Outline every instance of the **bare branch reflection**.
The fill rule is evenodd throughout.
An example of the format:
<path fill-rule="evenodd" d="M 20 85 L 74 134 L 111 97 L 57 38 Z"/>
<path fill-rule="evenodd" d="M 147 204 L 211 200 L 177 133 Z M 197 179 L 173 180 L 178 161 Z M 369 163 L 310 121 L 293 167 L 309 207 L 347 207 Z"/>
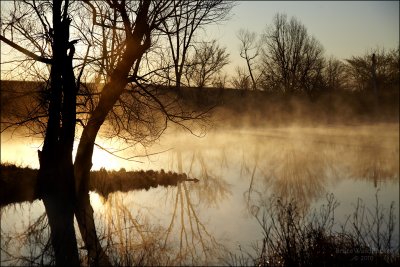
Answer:
<path fill-rule="evenodd" d="M 218 255 L 222 248 L 222 246 L 207 229 L 206 224 L 202 222 L 198 214 L 201 202 L 204 206 L 214 205 L 218 205 L 218 202 L 230 195 L 229 186 L 220 176 L 216 176 L 209 172 L 206 162 L 201 153 L 193 153 L 189 164 L 188 177 L 198 177 L 200 182 L 195 184 L 188 184 L 184 181 L 178 183 L 176 191 L 172 217 L 168 227 L 164 241 L 164 246 L 171 242 L 171 236 L 179 236 L 179 248 L 173 262 L 185 262 L 188 257 L 191 264 L 210 263 Z M 178 150 L 176 155 L 179 174 L 183 172 L 183 167 L 182 152 Z M 194 198 L 199 203 L 193 203 Z M 178 227 L 174 228 L 177 223 Z"/>
<path fill-rule="evenodd" d="M 282 137 L 271 140 L 259 136 L 251 141 L 258 143 L 262 142 L 262 148 L 248 146 L 243 151 L 240 172 L 241 176 L 248 181 L 248 188 L 244 193 L 247 209 L 251 212 L 252 207 L 272 195 L 279 197 L 287 201 L 294 201 L 299 208 L 306 210 L 315 201 L 319 199 L 326 193 L 328 186 L 344 179 L 352 179 L 369 181 L 377 187 L 378 182 L 395 181 L 398 176 L 399 165 L 398 156 L 398 142 L 383 143 L 373 136 L 343 137 L 330 135 L 324 136 L 314 135 L 306 139 L 302 136 L 292 139 Z"/>
<path fill-rule="evenodd" d="M 245 217 L 253 220 L 262 214 L 266 220 L 276 216 L 284 221 L 289 210 L 295 220 L 313 211 L 314 205 L 336 185 L 345 181 L 363 182 L 374 190 L 384 184 L 397 183 L 399 166 L 398 156 L 399 144 L 394 135 L 380 139 L 369 131 L 343 135 L 336 129 L 324 132 L 320 129 L 302 130 L 272 129 L 268 131 L 243 133 L 216 133 L 208 139 L 205 146 L 188 142 L 177 143 L 175 148 L 158 157 L 167 160 L 159 164 L 167 171 L 110 171 L 102 170 L 93 172 L 92 189 L 98 192 L 98 205 L 94 204 L 97 229 L 102 244 L 114 265 L 211 265 L 221 263 L 217 260 L 226 257 L 223 253 L 228 250 L 225 240 L 221 239 L 224 229 L 215 228 L 215 221 L 224 220 L 218 213 L 223 214 L 232 207 L 235 211 L 233 218 Z M 52 264 L 53 257 L 48 246 L 48 229 L 46 220 L 40 219 L 40 214 L 33 216 L 19 229 L 3 229 L 1 234 L 2 264 L 23 264 L 27 265 Z M 24 187 L 32 183 L 28 181 L 36 171 L 8 165 L 1 165 L 1 196 L 18 196 L 20 203 L 16 207 L 32 207 L 36 202 L 29 204 L 21 201 L 33 201 L 32 190 Z M 79 252 L 83 266 L 87 262 L 87 255 L 78 235 L 78 241 L 82 247 Z M 1 215 L 6 217 L 12 214 L 12 205 L 2 206 Z M 238 229 L 235 221 L 226 221 L 227 228 Z M 262 239 L 257 251 L 262 253 L 264 245 Z M 274 204 L 282 210 L 265 209 Z M 28 198 L 20 197 L 26 191 Z M 293 227 L 300 221 L 293 221 Z M 266 258 L 260 253 L 260 259 Z"/>

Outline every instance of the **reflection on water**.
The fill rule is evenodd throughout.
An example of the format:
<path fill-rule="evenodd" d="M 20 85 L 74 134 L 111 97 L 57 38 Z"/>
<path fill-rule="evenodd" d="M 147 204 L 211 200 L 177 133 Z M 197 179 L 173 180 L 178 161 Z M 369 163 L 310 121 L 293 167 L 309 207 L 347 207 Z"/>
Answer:
<path fill-rule="evenodd" d="M 333 193 L 339 203 L 335 216 L 338 222 L 353 212 L 357 198 L 362 198 L 367 207 L 372 207 L 378 189 L 381 204 L 388 207 L 393 200 L 398 210 L 399 182 L 399 135 L 398 124 L 337 127 L 258 129 L 211 133 L 200 139 L 189 135 L 173 133 L 162 138 L 159 144 L 152 147 L 152 151 L 172 150 L 145 158 L 139 168 L 187 173 L 188 177 L 200 179 L 198 183 L 180 182 L 175 186 L 139 191 L 111 193 L 106 200 L 95 194 L 91 193 L 91 200 L 94 207 L 99 233 L 105 246 L 115 263 L 124 264 L 172 265 L 181 264 L 219 264 L 225 250 L 235 251 L 239 245 L 243 248 L 260 239 L 262 232 L 252 214 L 261 203 L 266 203 L 273 196 L 289 202 L 293 200 L 302 212 L 311 211 L 322 203 L 328 193 Z M 22 208 L 20 212 L 6 207 L 2 212 L 2 234 L 18 230 L 9 227 L 21 216 L 31 214 Z M 396 220 L 394 237 L 398 247 L 399 224 Z M 131 169 L 132 165 L 121 160 L 118 167 Z M 7 148 L 7 144 L 2 144 L 2 151 Z M 1 161 L 8 161 L 7 154 Z M 2 250 L 2 258 L 7 257 Z M 134 255 L 125 251 L 135 251 Z M 44 208 L 35 206 L 38 211 Z M 31 206 L 25 203 L 21 207 Z"/>

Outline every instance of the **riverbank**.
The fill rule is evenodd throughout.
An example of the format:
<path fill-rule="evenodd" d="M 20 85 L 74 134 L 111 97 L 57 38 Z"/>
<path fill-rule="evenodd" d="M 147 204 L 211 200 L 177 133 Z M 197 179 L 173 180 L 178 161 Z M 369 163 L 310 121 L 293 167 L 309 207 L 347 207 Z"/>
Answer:
<path fill-rule="evenodd" d="M 102 197 L 107 198 L 109 194 L 117 191 L 124 192 L 135 190 L 147 190 L 161 186 L 167 187 L 170 186 L 175 186 L 180 182 L 186 181 L 195 182 L 199 181 L 196 179 L 188 178 L 185 174 L 181 174 L 170 172 L 147 170 L 149 171 L 126 171 L 122 169 L 118 171 L 101 169 L 98 171 L 92 171 L 90 177 L 89 190 L 99 193 Z M 13 164 L 6 164 L 2 163 L 0 166 L 0 207 L 15 203 L 21 203 L 27 201 L 32 202 L 38 199 L 35 190 L 38 170 L 30 168 L 17 166 Z"/>

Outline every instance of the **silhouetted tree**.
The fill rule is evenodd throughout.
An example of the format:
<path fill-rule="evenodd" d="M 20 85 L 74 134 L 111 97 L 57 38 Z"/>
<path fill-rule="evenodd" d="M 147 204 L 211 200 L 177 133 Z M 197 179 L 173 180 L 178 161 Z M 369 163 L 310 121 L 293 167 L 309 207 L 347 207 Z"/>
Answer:
<path fill-rule="evenodd" d="M 256 76 L 255 72 L 258 70 L 256 62 L 261 51 L 260 43 L 257 39 L 256 33 L 246 30 L 242 29 L 238 32 L 237 36 L 240 41 L 240 55 L 246 62 L 247 67 L 252 83 L 252 89 L 256 91 L 258 84 L 258 80 L 260 77 L 260 73 Z"/>
<path fill-rule="evenodd" d="M 354 56 L 346 60 L 347 64 L 347 69 L 346 69 L 349 81 L 349 85 L 353 90 L 366 91 L 374 91 L 374 82 L 378 91 L 387 88 L 399 86 L 399 75 L 400 63 L 399 48 L 388 51 L 383 50 L 385 49 L 378 49 L 368 52 L 361 56 Z M 373 68 L 373 62 L 372 58 L 375 54 L 375 65 Z"/>
<path fill-rule="evenodd" d="M 249 75 L 247 75 L 245 70 L 244 69 L 237 66 L 235 69 L 235 75 L 232 77 L 231 82 L 233 88 L 237 89 L 250 90 L 251 86 L 251 81 Z"/>
<path fill-rule="evenodd" d="M 172 63 L 173 75 L 169 76 L 175 81 L 175 88 L 179 94 L 185 69 L 191 54 L 196 46 L 194 45 L 195 33 L 198 29 L 208 24 L 224 19 L 232 7 L 232 2 L 219 0 L 217 1 L 185 0 L 183 1 L 174 1 L 175 8 L 173 8 L 171 15 L 172 19 L 164 21 L 161 29 L 167 38 L 167 43 L 166 47 L 170 52 L 172 59 Z"/>
<path fill-rule="evenodd" d="M 263 49 L 262 58 L 263 82 L 266 90 L 273 90 L 288 93 L 303 91 L 311 94 L 321 86 L 322 78 L 322 72 L 324 64 L 323 51 L 322 45 L 313 37 L 308 34 L 306 27 L 293 17 L 289 21 L 286 14 L 277 14 L 274 18 L 272 25 L 267 28 L 263 36 Z"/>
<path fill-rule="evenodd" d="M 186 62 L 187 55 L 185 51 L 192 45 L 191 41 L 195 31 L 203 25 L 222 19 L 230 11 L 231 3 L 226 1 L 192 1 L 188 0 L 166 1 L 90 1 L 74 2 L 55 0 L 43 2 L 32 1 L 14 2 L 14 15 L 9 18 L 8 33 L 14 38 L 15 25 L 19 26 L 17 36 L 30 45 L 31 50 L 20 47 L 18 41 L 1 36 L 1 40 L 33 59 L 50 65 L 48 99 L 44 104 L 49 116 L 46 126 L 46 136 L 43 148 L 39 155 L 41 168 L 39 173 L 41 194 L 46 206 L 53 238 L 57 264 L 75 265 L 79 264 L 72 217 L 75 213 L 83 240 L 88 251 L 89 263 L 99 265 L 109 265 L 109 261 L 102 249 L 96 234 L 92 209 L 89 199 L 89 180 L 93 151 L 97 135 L 106 118 L 114 112 L 116 120 L 120 114 L 113 109 L 117 106 L 122 107 L 122 111 L 139 115 L 119 124 L 124 127 L 125 132 L 133 134 L 139 132 L 144 128 L 138 127 L 131 131 L 130 123 L 139 123 L 145 121 L 138 112 L 137 103 L 143 104 L 153 110 L 159 110 L 163 115 L 165 124 L 161 130 L 137 136 L 133 135 L 131 139 L 153 136 L 159 136 L 165 128 L 168 120 L 184 126 L 181 121 L 197 118 L 192 112 L 176 113 L 154 93 L 145 77 L 140 75 L 141 63 L 146 61 L 150 48 L 164 36 L 170 41 L 177 37 L 177 43 L 182 42 L 183 46 L 177 45 L 176 56 L 174 63 L 178 64 L 178 75 L 182 74 L 181 70 Z M 90 25 L 87 18 L 94 25 L 85 32 L 79 27 L 75 27 L 78 34 L 85 42 L 87 49 L 79 64 L 80 70 L 76 79 L 72 63 L 75 50 L 74 45 L 76 41 L 69 41 L 70 26 L 73 18 L 76 26 L 80 22 Z M 77 92 L 82 77 L 88 79 L 93 78 L 98 82 L 104 82 L 100 93 L 98 89 Z M 72 165 L 72 146 L 75 135 L 75 125 L 78 121 L 83 126 L 83 130 L 78 147 L 74 165 Z M 77 118 L 76 98 L 83 102 L 78 103 L 85 111 L 84 116 Z M 83 72 L 85 66 L 96 66 L 100 68 L 100 75 L 95 75 L 96 67 Z M 43 28 L 37 36 L 31 25 L 39 25 Z M 104 38 L 91 50 L 91 46 L 96 44 L 91 37 L 99 37 Z M 86 9 L 91 16 L 73 16 Z M 123 98 L 123 93 L 129 93 L 132 101 Z M 48 22 L 48 14 L 52 14 L 53 18 L 52 24 Z M 31 20 L 27 19 L 31 13 L 37 15 Z M 10 123 L 14 126 L 24 124 L 20 122 Z M 131 87 L 127 88 L 128 83 L 132 83 Z"/>
<path fill-rule="evenodd" d="M 212 82 L 212 86 L 219 89 L 225 89 L 228 83 L 228 77 L 227 73 L 219 72 L 213 80 Z"/>
<path fill-rule="evenodd" d="M 188 60 L 184 73 L 185 81 L 189 87 L 197 87 L 196 92 L 196 102 L 202 106 L 208 103 L 207 96 L 203 88 L 212 84 L 216 79 L 220 78 L 222 68 L 229 63 L 229 55 L 226 51 L 226 47 L 220 47 L 217 43 L 215 39 L 210 42 L 201 42 L 196 46 L 194 48 L 194 53 Z M 222 84 L 217 85 L 220 89 Z M 221 83 L 224 80 L 220 80 Z"/>
<path fill-rule="evenodd" d="M 159 36 L 166 35 L 170 43 L 177 35 L 177 43 L 183 41 L 183 47 L 178 45 L 174 61 L 177 72 L 177 77 L 181 75 L 181 70 L 186 62 L 186 53 L 196 29 L 207 23 L 211 23 L 223 17 L 230 10 L 230 3 L 225 1 L 161 1 L 157 2 L 143 1 L 124 2 L 112 1 L 105 3 L 109 9 L 113 10 L 112 14 L 117 14 L 115 21 L 120 22 L 111 28 L 124 32 L 121 42 L 123 49 L 116 59 L 114 66 L 107 75 L 106 82 L 101 92 L 98 104 L 93 111 L 82 133 L 77 151 L 75 162 L 75 175 L 78 198 L 81 204 L 78 218 L 82 218 L 85 231 L 81 229 L 89 238 L 90 243 L 97 243 L 94 229 L 93 211 L 91 208 L 88 195 L 89 189 L 88 185 L 92 158 L 95 141 L 100 128 L 118 101 L 121 103 L 121 97 L 125 91 L 129 82 L 133 82 L 134 90 L 130 91 L 153 101 L 151 105 L 163 113 L 165 126 L 155 134 L 161 134 L 170 120 L 183 126 L 182 121 L 193 119 L 194 115 L 190 113 L 175 114 L 169 110 L 167 105 L 150 90 L 148 85 L 143 84 L 142 78 L 139 74 L 140 65 L 146 54 Z M 102 9 L 96 9 L 89 1 L 85 1 L 91 8 L 95 21 L 98 14 L 102 15 Z M 132 122 L 137 123 L 137 119 Z M 125 125 L 129 125 L 129 120 Z"/>
<path fill-rule="evenodd" d="M 22 47 L 14 41 L 1 36 L 1 40 L 34 60 L 48 64 L 50 69 L 47 102 L 48 117 L 42 150 L 38 152 L 40 167 L 38 174 L 37 193 L 43 201 L 51 230 L 51 239 L 57 265 L 75 266 L 79 264 L 79 260 L 74 225 L 75 194 L 74 185 L 74 174 L 72 153 L 75 134 L 76 114 L 76 100 L 77 88 L 72 63 L 77 40 L 70 41 L 69 33 L 71 20 L 69 16 L 70 1 L 50 1 L 40 3 L 24 1 L 23 4 L 14 1 L 14 7 L 11 11 L 12 18 L 6 27 L 12 32 L 17 29 L 24 38 L 35 37 L 30 30 L 38 30 L 31 27 L 32 21 L 23 19 L 27 16 L 34 15 L 39 19 L 44 41 L 39 43 L 34 39 L 29 40 L 41 54 L 40 56 Z M 48 11 L 51 15 L 51 23 L 44 17 Z"/>
<path fill-rule="evenodd" d="M 194 48 L 196 50 L 192 56 L 188 61 L 187 68 L 185 74 L 186 79 L 189 86 L 193 85 L 199 88 L 202 88 L 211 83 L 213 77 L 217 75 L 225 65 L 229 64 L 229 55 L 226 51 L 226 47 L 220 47 L 215 39 L 210 42 L 200 42 L 200 44 Z"/>
<path fill-rule="evenodd" d="M 325 84 L 328 90 L 338 90 L 345 89 L 346 85 L 346 64 L 341 61 L 332 57 L 330 57 L 326 62 L 326 63 L 325 67 L 323 71 L 323 75 L 325 80 Z"/>

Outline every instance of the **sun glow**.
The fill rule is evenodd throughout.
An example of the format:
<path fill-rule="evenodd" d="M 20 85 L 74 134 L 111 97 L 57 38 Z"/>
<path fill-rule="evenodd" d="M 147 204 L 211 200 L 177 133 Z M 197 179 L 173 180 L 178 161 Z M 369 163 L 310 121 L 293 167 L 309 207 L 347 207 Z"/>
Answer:
<path fill-rule="evenodd" d="M 94 210 L 101 210 L 104 206 L 105 200 L 102 196 L 95 192 L 89 192 L 90 198 L 90 202 Z"/>
<path fill-rule="evenodd" d="M 96 138 L 96 144 L 99 144 L 102 148 L 96 145 L 94 146 L 92 158 L 92 166 L 91 170 L 99 170 L 104 167 L 106 170 L 118 170 L 123 167 L 127 169 L 127 162 L 120 158 L 110 153 L 116 149 L 120 145 L 118 140 L 108 141 L 110 140 L 105 140 L 101 138 Z M 75 158 L 77 150 L 78 144 L 77 140 L 74 145 L 73 157 Z M 121 157 L 123 155 L 117 154 Z"/>
<path fill-rule="evenodd" d="M 108 170 L 114 169 L 117 170 L 120 168 L 120 163 L 118 162 L 118 158 L 112 155 L 106 151 L 101 149 L 97 147 L 95 147 L 93 152 L 92 161 L 93 167 L 92 165 L 92 170 L 99 170 L 100 168 L 104 168 Z"/>

